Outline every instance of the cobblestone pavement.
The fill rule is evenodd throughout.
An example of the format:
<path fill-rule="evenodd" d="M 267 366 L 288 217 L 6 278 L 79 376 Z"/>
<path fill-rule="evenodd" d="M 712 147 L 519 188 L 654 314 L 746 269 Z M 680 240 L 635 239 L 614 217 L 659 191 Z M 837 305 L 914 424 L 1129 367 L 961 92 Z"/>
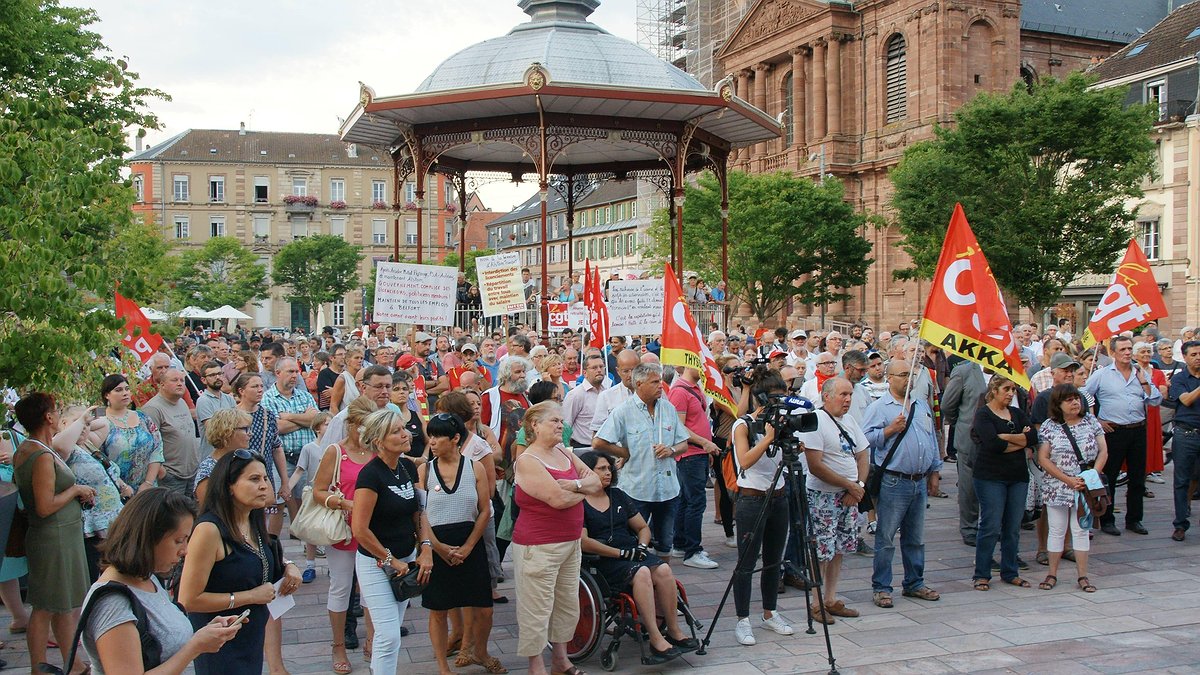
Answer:
<path fill-rule="evenodd" d="M 964 545 L 958 535 L 955 466 L 947 463 L 942 484 L 950 499 L 931 499 L 926 526 L 926 581 L 943 595 L 937 603 L 894 596 L 895 609 L 885 610 L 871 605 L 870 578 L 872 559 L 853 555 L 846 560 L 840 587 L 847 604 L 863 612 L 860 618 L 840 619 L 830 629 L 831 643 L 840 673 L 1056 673 L 1200 673 L 1200 562 L 1196 555 L 1200 532 L 1194 529 L 1185 543 L 1171 541 L 1171 465 L 1164 474 L 1168 485 L 1148 484 L 1158 497 L 1146 501 L 1147 537 L 1129 533 L 1117 538 L 1095 531 L 1089 576 L 1100 591 L 1087 595 L 1076 589 L 1074 564 L 1063 561 L 1059 585 L 1051 592 L 1036 589 L 1047 569 L 1033 561 L 1037 543 L 1033 532 L 1022 531 L 1022 555 L 1033 567 L 1023 575 L 1035 585 L 1030 590 L 999 584 L 998 575 L 990 592 L 980 593 L 970 587 L 974 550 Z M 787 638 L 758 627 L 756 646 L 742 648 L 733 638 L 732 598 L 719 619 L 707 655 L 689 654 L 662 667 L 640 667 L 636 644 L 624 639 L 617 664 L 618 672 L 720 674 L 796 673 L 829 671 L 822 632 L 806 635 L 804 594 L 789 588 L 779 601 L 779 610 L 797 631 Z M 322 561 L 318 561 L 318 581 L 303 587 L 284 623 L 285 660 L 291 673 L 331 672 L 330 635 L 324 604 L 327 581 Z M 733 568 L 737 551 L 726 547 L 720 526 L 714 524 L 711 498 L 703 532 L 707 551 L 721 566 L 713 571 L 674 566 L 689 595 L 690 605 L 707 629 Z M 417 606 L 405 616 L 411 635 L 403 640 L 398 673 L 437 673 L 427 630 L 426 612 Z M 512 602 L 496 606 L 490 649 L 511 672 L 524 672 L 528 662 L 516 655 L 517 629 Z M 3 655 L 13 667 L 29 664 L 23 636 L 10 636 Z M 356 673 L 369 673 L 360 650 L 350 652 Z M 580 667 L 592 673 L 602 672 L 596 654 Z M 292 558 L 303 558 L 297 541 L 287 543 Z M 500 587 L 510 599 L 515 595 L 511 578 Z M 900 581 L 899 551 L 893 564 Z M 484 673 L 477 665 L 460 672 Z"/>

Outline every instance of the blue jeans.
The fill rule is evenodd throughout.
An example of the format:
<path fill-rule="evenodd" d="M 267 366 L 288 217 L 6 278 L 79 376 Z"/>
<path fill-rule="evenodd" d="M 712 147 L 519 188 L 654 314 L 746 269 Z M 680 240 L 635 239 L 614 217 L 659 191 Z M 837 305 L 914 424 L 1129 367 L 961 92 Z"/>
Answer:
<path fill-rule="evenodd" d="M 1174 528 L 1181 528 L 1186 531 L 1190 525 L 1189 516 L 1189 483 L 1194 473 L 1197 461 L 1200 461 L 1200 430 L 1186 430 L 1177 425 L 1172 443 L 1172 458 L 1175 464 L 1173 490 L 1175 514 L 1173 524 Z"/>
<path fill-rule="evenodd" d="M 911 480 L 886 473 L 882 479 L 881 490 L 876 505 L 877 516 L 872 581 L 872 587 L 875 592 L 892 592 L 892 562 L 895 550 L 894 540 L 898 531 L 901 536 L 901 553 L 904 572 L 903 587 L 904 591 L 914 591 L 924 586 L 923 574 L 925 554 L 923 536 L 925 513 L 928 496 L 926 480 Z"/>
<path fill-rule="evenodd" d="M 631 498 L 638 512 L 648 522 L 651 532 L 651 543 L 659 557 L 669 558 L 673 543 L 677 509 L 681 498 L 677 496 L 665 501 L 659 502 L 644 502 Z"/>
<path fill-rule="evenodd" d="M 701 539 L 701 530 L 707 502 L 707 491 L 706 486 L 710 462 L 708 454 L 684 457 L 677 461 L 676 468 L 680 486 L 679 504 L 676 517 L 673 536 L 674 548 L 683 551 L 686 559 L 703 550 Z"/>
<path fill-rule="evenodd" d="M 975 476 L 974 485 L 980 511 L 979 529 L 977 534 L 974 579 L 991 580 L 991 563 L 997 541 L 1001 545 L 1000 576 L 1003 581 L 1011 581 L 1019 576 L 1018 557 L 1021 521 L 1024 513 L 1028 486 L 1028 481 L 1006 481 L 982 479 Z"/>

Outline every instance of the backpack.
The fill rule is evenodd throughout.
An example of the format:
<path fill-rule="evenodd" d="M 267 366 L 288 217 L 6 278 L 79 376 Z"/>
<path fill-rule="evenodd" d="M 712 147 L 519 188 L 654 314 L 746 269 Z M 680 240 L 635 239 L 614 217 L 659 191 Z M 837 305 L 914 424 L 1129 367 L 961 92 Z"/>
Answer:
<path fill-rule="evenodd" d="M 97 601 L 109 595 L 121 595 L 128 600 L 135 618 L 141 644 L 141 651 L 144 671 L 148 671 L 162 664 L 162 648 L 158 639 L 150 632 L 148 619 L 143 606 L 129 587 L 116 581 L 110 581 L 95 589 L 82 609 L 79 619 L 70 656 L 66 663 L 74 663 L 83 633 L 87 626 Z"/>
<path fill-rule="evenodd" d="M 737 477 L 746 475 L 737 464 L 733 438 L 730 438 L 728 450 L 720 457 L 722 475 L 727 491 L 732 494 L 740 493 L 740 488 L 737 483 Z M 746 425 L 749 438 L 753 439 L 753 429 L 752 425 L 754 418 L 749 414 L 739 417 Z"/>

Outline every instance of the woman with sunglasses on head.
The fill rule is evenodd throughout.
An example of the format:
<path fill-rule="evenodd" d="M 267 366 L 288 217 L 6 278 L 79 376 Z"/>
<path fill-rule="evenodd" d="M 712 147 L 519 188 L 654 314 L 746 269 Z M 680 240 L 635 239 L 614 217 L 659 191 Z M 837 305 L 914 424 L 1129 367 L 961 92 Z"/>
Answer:
<path fill-rule="evenodd" d="M 353 495 L 354 514 L 350 526 L 358 545 L 355 564 L 364 607 L 369 610 L 375 626 L 371 670 L 375 675 L 392 675 L 396 672 L 401 639 L 401 626 L 409 600 L 396 601 L 385 568 L 404 576 L 413 565 L 420 569 L 418 582 L 428 583 L 433 564 L 430 531 L 422 511 L 423 494 L 418 494 L 416 465 L 405 456 L 411 444 L 411 435 L 404 426 L 399 414 L 385 408 L 370 414 L 361 426 L 360 437 L 364 446 L 375 452 L 376 457 L 360 470 Z"/>
<path fill-rule="evenodd" d="M 281 580 L 279 594 L 293 594 L 301 585 L 301 572 L 293 562 L 282 558 L 282 548 L 272 544 L 265 522 L 264 509 L 274 502 L 275 490 L 266 472 L 266 464 L 260 455 L 244 449 L 237 449 L 219 459 L 210 475 L 202 511 L 189 542 L 178 592 L 179 601 L 188 612 L 193 627 L 199 629 L 221 616 L 238 615 L 249 609 L 248 622 L 216 653 L 202 655 L 194 662 L 197 675 L 232 675 L 236 673 L 258 673 L 262 671 L 268 619 L 267 604 L 276 598 L 274 583 Z M 268 647 L 272 673 L 284 671 L 281 657 Z"/>
<path fill-rule="evenodd" d="M 370 414 L 378 409 L 370 397 L 358 397 L 347 409 L 345 429 L 346 438 L 328 446 L 321 457 L 312 482 L 314 502 L 342 512 L 348 521 L 353 522 L 355 488 L 360 472 L 375 456 L 372 448 L 363 444 L 360 438 L 360 428 Z M 330 581 L 326 605 L 333 637 L 332 652 L 334 673 L 348 673 L 353 670 L 346 653 L 345 635 L 348 611 L 355 573 L 355 553 L 359 543 L 352 538 L 326 547 L 326 559 Z M 370 655 L 374 632 L 370 614 L 366 613 L 367 639 L 363 654 Z"/>
<path fill-rule="evenodd" d="M 419 468 L 419 487 L 425 491 L 427 502 L 425 512 L 430 529 L 433 567 L 429 584 L 422 596 L 422 606 L 430 611 L 429 630 L 436 660 L 443 675 L 451 672 L 448 663 L 448 613 L 460 610 L 463 637 L 455 667 L 461 668 L 476 664 L 483 666 L 490 673 L 508 672 L 497 659 L 488 654 L 487 645 L 492 625 L 492 596 L 487 557 L 482 542 L 490 517 L 490 490 L 484 465 L 462 455 L 464 446 L 470 435 L 461 417 L 441 411 L 427 423 L 431 461 Z"/>
<path fill-rule="evenodd" d="M 413 387 L 411 375 L 405 371 L 398 371 L 392 374 L 392 383 L 389 395 L 389 402 L 386 407 L 400 414 L 406 428 L 412 436 L 412 443 L 407 455 L 418 463 L 425 462 L 426 437 L 425 423 L 418 404 L 411 396 Z"/>
<path fill-rule="evenodd" d="M 279 505 L 283 504 L 288 495 L 286 485 L 287 472 L 283 447 L 278 432 L 278 421 L 276 413 L 263 407 L 261 403 L 265 393 L 263 379 L 259 373 L 244 373 L 238 377 L 233 385 L 238 409 L 250 415 L 251 419 L 247 448 L 261 456 L 265 464 L 268 478 L 276 492 L 276 496 L 266 508 L 265 513 L 268 531 L 277 538 L 282 530 L 283 515 Z"/>
<path fill-rule="evenodd" d="M 134 496 L 112 524 L 108 537 L 101 546 L 107 568 L 90 590 L 84 603 L 89 614 L 82 631 L 82 646 L 91 659 L 92 671 L 98 675 L 135 673 L 180 674 L 200 654 L 216 652 L 239 632 L 243 622 L 232 612 L 216 617 L 195 632 L 186 614 L 177 606 L 158 580 L 156 574 L 168 576 L 186 552 L 195 517 L 195 502 L 181 494 L 162 488 L 148 488 Z M 146 617 L 148 626 L 139 626 L 130 598 L 119 593 L 107 592 L 97 598 L 98 590 L 111 583 L 128 587 Z M 156 666 L 145 663 L 141 637 L 143 631 L 152 635 L 161 647 L 161 659 Z"/>
<path fill-rule="evenodd" d="M 100 449 L 120 469 L 121 479 L 135 490 L 145 487 L 153 487 L 162 471 L 163 456 L 161 436 L 157 425 L 141 412 L 131 409 L 132 393 L 126 378 L 118 373 L 104 377 L 101 386 L 101 398 L 105 405 L 104 414 L 90 424 L 90 430 L 99 434 L 103 441 Z"/>
<path fill-rule="evenodd" d="M 208 479 L 217 463 L 221 458 L 237 449 L 246 449 L 249 442 L 249 429 L 252 422 L 251 416 L 243 411 L 235 408 L 218 410 L 209 419 L 205 426 L 206 437 L 213 450 L 212 455 L 204 459 L 199 463 L 193 485 L 193 493 L 198 504 L 203 504 L 206 496 Z"/>

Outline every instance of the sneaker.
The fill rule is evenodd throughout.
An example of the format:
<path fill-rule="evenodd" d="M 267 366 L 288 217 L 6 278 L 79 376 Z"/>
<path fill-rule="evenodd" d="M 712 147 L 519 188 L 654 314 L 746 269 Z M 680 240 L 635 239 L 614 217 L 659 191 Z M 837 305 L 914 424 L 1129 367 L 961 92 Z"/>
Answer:
<path fill-rule="evenodd" d="M 877 521 L 870 521 L 867 526 L 867 532 L 872 535 L 876 533 L 877 527 Z"/>
<path fill-rule="evenodd" d="M 874 549 L 862 538 L 859 538 L 858 541 L 856 554 L 865 557 L 873 557 L 874 553 Z"/>
<path fill-rule="evenodd" d="M 307 584 L 312 583 L 314 580 L 315 582 L 316 574 L 315 568 L 306 568 L 302 574 L 302 583 Z"/>
<path fill-rule="evenodd" d="M 686 553 L 684 551 L 677 549 L 673 548 L 670 550 L 669 557 L 674 558 L 682 559 L 686 557 Z"/>
<path fill-rule="evenodd" d="M 779 613 L 775 612 L 770 618 L 762 620 L 761 625 L 766 628 L 780 635 L 789 636 L 794 634 L 793 628 L 784 621 Z"/>
<path fill-rule="evenodd" d="M 714 569 L 720 567 L 716 561 L 711 560 L 703 550 L 702 550 L 682 561 L 685 566 L 701 569 Z"/>
<path fill-rule="evenodd" d="M 756 642 L 749 618 L 743 618 L 738 620 L 735 626 L 735 638 L 739 644 L 746 646 L 754 646 Z"/>
<path fill-rule="evenodd" d="M 737 541 L 735 536 L 725 537 L 725 545 L 730 548 L 737 548 Z"/>
<path fill-rule="evenodd" d="M 325 558 L 326 556 L 325 546 L 316 546 L 315 556 L 318 558 Z"/>
<path fill-rule="evenodd" d="M 1160 472 L 1155 472 L 1147 475 L 1145 481 L 1160 484 L 1164 484 L 1165 482 Z"/>

